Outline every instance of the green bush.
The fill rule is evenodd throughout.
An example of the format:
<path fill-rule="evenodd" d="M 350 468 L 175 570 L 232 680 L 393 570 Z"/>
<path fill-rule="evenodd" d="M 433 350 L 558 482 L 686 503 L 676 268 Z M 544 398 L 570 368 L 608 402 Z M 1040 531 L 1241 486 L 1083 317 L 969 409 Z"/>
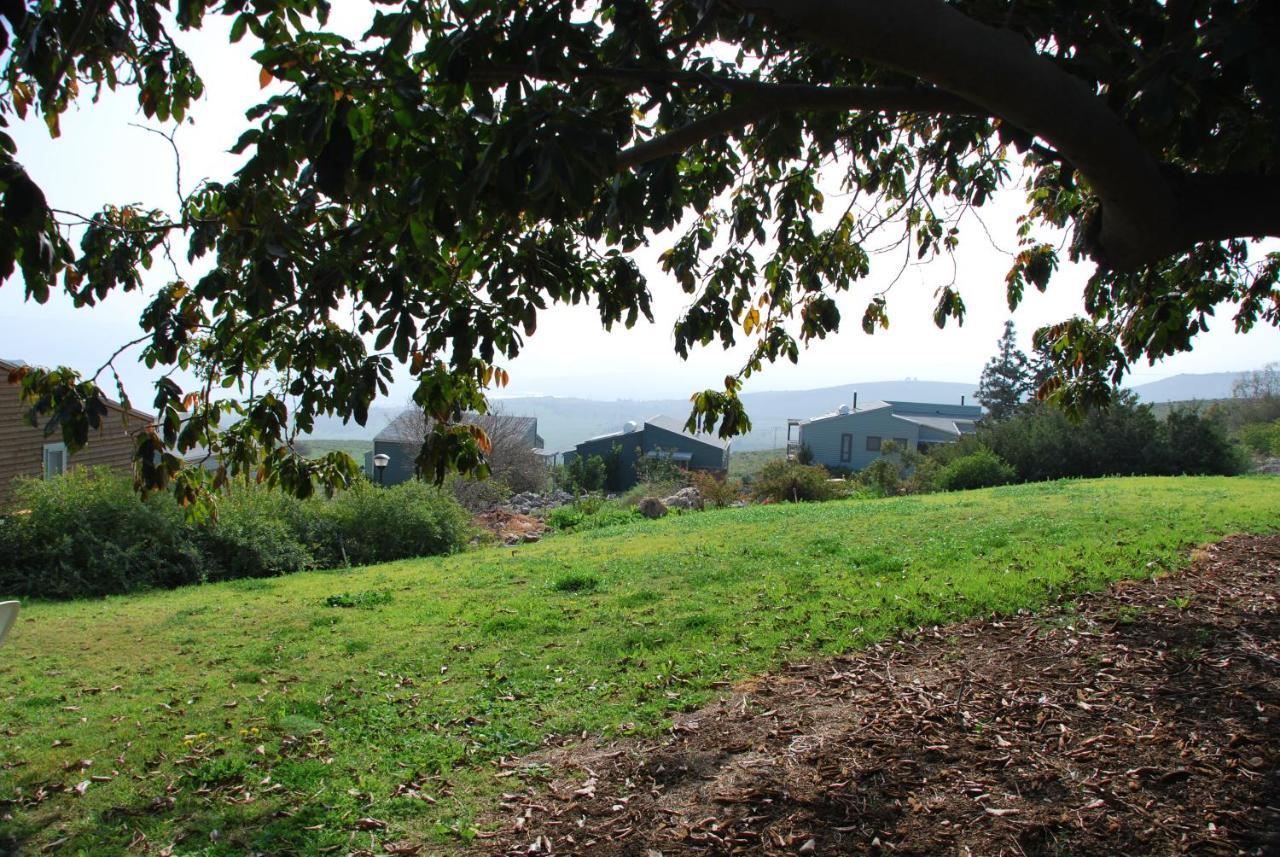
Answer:
<path fill-rule="evenodd" d="M 827 470 L 820 465 L 804 465 L 792 461 L 780 460 L 767 463 L 752 484 L 752 494 L 759 500 L 784 502 L 822 501 L 832 499 L 836 493 Z"/>
<path fill-rule="evenodd" d="M 1012 466 L 1002 460 L 991 450 L 982 447 L 967 455 L 953 460 L 942 468 L 937 474 L 936 483 L 942 490 L 966 490 L 1008 484 L 1016 479 L 1016 472 Z"/>
<path fill-rule="evenodd" d="M 13 595 L 58 598 L 104 595 L 154 587 L 169 587 L 200 581 L 204 574 L 203 556 L 194 544 L 182 511 L 168 494 L 157 494 L 144 501 L 137 496 L 128 477 L 106 469 L 77 468 L 53 480 L 22 480 L 17 485 L 16 506 L 25 512 L 11 517 L 4 527 L 6 548 L 0 555 L 0 592 Z"/>
<path fill-rule="evenodd" d="M 319 497 L 303 501 L 247 483 L 237 484 L 219 500 L 217 520 L 191 524 L 169 494 L 159 493 L 140 500 L 127 477 L 105 469 L 77 469 L 49 481 L 29 480 L 18 487 L 18 506 L 27 511 L 0 519 L 0 594 L 54 598 L 95 596 L 200 582 L 280 575 L 310 568 L 326 568 L 453 552 L 466 543 L 470 519 L 449 494 L 416 482 L 381 490 L 364 481 L 331 500 Z"/>
<path fill-rule="evenodd" d="M 327 547 L 331 556 L 335 554 L 344 564 L 361 565 L 406 558 L 452 553 L 466 543 L 470 528 L 469 517 L 451 495 L 419 481 L 412 481 L 382 489 L 362 481 L 321 506 L 321 515 L 331 524 L 329 531 L 333 540 Z"/>
<path fill-rule="evenodd" d="M 1246 471 L 1250 465 L 1247 456 L 1228 438 L 1225 427 L 1221 421 L 1204 415 L 1194 408 L 1174 410 L 1167 415 L 1163 426 L 1169 454 L 1169 471 L 1175 474 L 1196 475 L 1235 475 Z"/>
<path fill-rule="evenodd" d="M 562 532 L 590 530 L 610 525 L 635 521 L 640 517 L 636 509 L 621 502 L 604 502 L 596 497 L 585 497 L 573 504 L 559 507 L 548 513 L 546 520 L 549 527 Z"/>
<path fill-rule="evenodd" d="M 1269 423 L 1263 422 L 1251 423 L 1243 425 L 1237 430 L 1237 436 L 1241 443 L 1250 451 L 1259 456 L 1280 456 L 1280 419 Z"/>
<path fill-rule="evenodd" d="M 714 474 L 703 471 L 694 471 L 691 475 L 691 482 L 698 491 L 703 500 L 704 504 L 718 508 L 726 507 L 740 498 L 743 492 L 743 484 L 741 480 L 733 478 L 718 478 Z"/>

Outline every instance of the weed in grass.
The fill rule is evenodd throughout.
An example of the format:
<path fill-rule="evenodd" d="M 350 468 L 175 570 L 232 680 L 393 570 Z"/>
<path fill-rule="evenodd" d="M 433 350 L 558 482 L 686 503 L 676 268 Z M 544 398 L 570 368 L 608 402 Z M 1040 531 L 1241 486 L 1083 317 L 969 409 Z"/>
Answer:
<path fill-rule="evenodd" d="M 353 593 L 346 592 L 333 594 L 324 599 L 324 605 L 328 607 L 345 608 L 372 609 L 382 605 L 389 604 L 393 601 L 393 595 L 388 591 L 379 589 L 377 590 L 369 590 Z"/>
<path fill-rule="evenodd" d="M 570 593 L 579 593 L 594 592 L 600 586 L 600 579 L 594 575 L 577 572 L 571 572 L 557 577 L 553 582 L 551 587 L 555 592 Z"/>

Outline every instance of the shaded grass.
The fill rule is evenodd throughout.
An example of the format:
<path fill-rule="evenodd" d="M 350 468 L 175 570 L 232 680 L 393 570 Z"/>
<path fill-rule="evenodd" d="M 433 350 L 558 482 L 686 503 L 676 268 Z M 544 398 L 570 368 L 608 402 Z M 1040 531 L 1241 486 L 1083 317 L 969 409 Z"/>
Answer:
<path fill-rule="evenodd" d="M 475 819 L 512 780 L 496 778 L 498 759 L 528 753 L 551 735 L 657 733 L 675 713 L 707 702 L 721 682 L 739 680 L 788 659 L 850 650 L 910 627 L 1041 605 L 1115 580 L 1179 568 L 1189 547 L 1231 532 L 1275 529 L 1280 481 L 1265 478 L 1149 478 L 1062 482 L 947 495 L 719 511 L 625 524 L 520 547 L 485 549 L 453 557 L 280 577 L 263 589 L 227 584 L 75 603 L 29 605 L 0 657 L 0 801 L 17 800 L 0 832 L 25 852 L 64 838 L 66 853 L 120 854 L 140 832 L 151 846 L 188 854 L 309 853 L 404 839 L 429 839 L 441 847 L 467 842 Z M 385 831 L 352 833 L 359 818 L 385 820 Z M 328 604 L 350 600 L 363 609 L 335 609 Z M 89 779 L 83 795 L 64 790 Z"/>

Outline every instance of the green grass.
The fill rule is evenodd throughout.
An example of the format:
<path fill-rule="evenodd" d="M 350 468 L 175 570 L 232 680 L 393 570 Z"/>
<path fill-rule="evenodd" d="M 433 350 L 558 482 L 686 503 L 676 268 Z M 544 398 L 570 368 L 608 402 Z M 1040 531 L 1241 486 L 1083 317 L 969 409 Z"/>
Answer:
<path fill-rule="evenodd" d="M 365 454 L 373 449 L 373 440 L 356 440 L 313 438 L 306 438 L 296 441 L 294 445 L 299 453 L 308 458 L 318 458 L 330 452 L 337 451 L 347 452 L 358 464 L 363 464 Z"/>
<path fill-rule="evenodd" d="M 1190 547 L 1235 531 L 1268 531 L 1280 524 L 1280 479 L 1179 478 L 1060 482 L 947 495 L 715 511 L 635 523 L 444 558 L 74 603 L 28 605 L 0 657 L 0 818 L 0 852 L 7 834 L 23 854 L 62 839 L 64 853 L 117 854 L 140 834 L 154 851 L 173 843 L 178 854 L 339 853 L 410 838 L 444 849 L 467 843 L 476 819 L 521 778 L 501 778 L 498 761 L 534 751 L 550 735 L 658 733 L 675 713 L 705 704 L 728 683 L 766 670 L 780 661 L 852 650 L 908 627 L 1044 605 L 1070 593 L 1181 566 Z M 355 832 L 359 818 L 386 821 L 387 830 Z M 534 765 L 521 775 L 528 781 L 545 772 Z"/>
<path fill-rule="evenodd" d="M 755 477 L 771 461 L 784 459 L 785 455 L 785 449 L 774 449 L 756 450 L 737 452 L 731 452 L 728 472 L 730 477 L 737 478 Z"/>

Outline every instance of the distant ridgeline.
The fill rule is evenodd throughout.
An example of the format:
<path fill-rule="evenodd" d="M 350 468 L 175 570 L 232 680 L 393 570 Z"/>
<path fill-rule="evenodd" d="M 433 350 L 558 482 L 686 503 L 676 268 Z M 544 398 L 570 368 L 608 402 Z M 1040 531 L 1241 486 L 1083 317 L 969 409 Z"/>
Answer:
<path fill-rule="evenodd" d="M 969 383 L 904 380 L 852 384 L 808 390 L 747 393 L 742 396 L 753 424 L 753 432 L 733 440 L 734 452 L 785 447 L 787 419 L 808 418 L 830 412 L 841 404 L 850 403 L 855 392 L 865 400 L 894 400 L 959 404 L 963 395 L 970 404 L 976 403 L 977 382 Z M 604 401 L 582 398 L 541 396 L 496 400 L 494 405 L 507 415 L 535 417 L 548 452 L 563 452 L 586 438 L 606 433 L 629 421 L 639 421 L 658 413 L 684 417 L 689 411 L 688 398 Z M 1205 374 L 1184 374 L 1131 387 L 1144 402 L 1159 402 L 1230 398 L 1234 382 L 1242 373 L 1226 372 Z M 318 418 L 312 438 L 371 440 L 403 408 L 391 406 L 371 409 L 368 423 L 365 427 L 331 418 Z"/>

